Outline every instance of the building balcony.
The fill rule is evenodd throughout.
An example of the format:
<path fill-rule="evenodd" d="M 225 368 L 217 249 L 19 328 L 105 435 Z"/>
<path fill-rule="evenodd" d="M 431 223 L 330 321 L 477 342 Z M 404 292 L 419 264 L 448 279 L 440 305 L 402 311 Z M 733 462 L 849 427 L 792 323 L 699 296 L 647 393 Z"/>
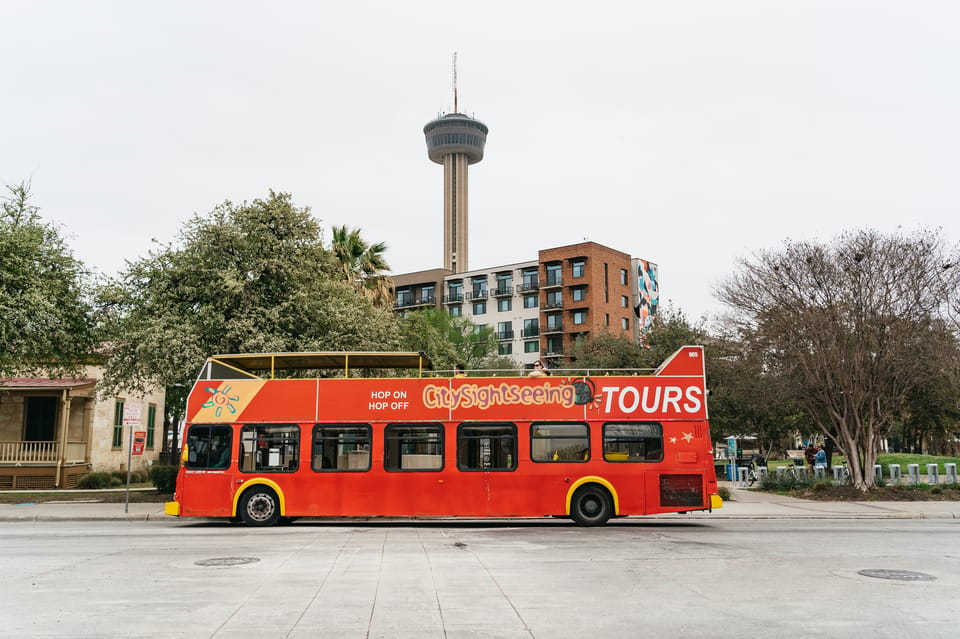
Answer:
<path fill-rule="evenodd" d="M 395 308 L 400 309 L 404 309 L 435 305 L 435 296 L 427 296 L 429 297 L 413 298 L 406 298 L 402 300 L 398 300 L 394 305 Z"/>
<path fill-rule="evenodd" d="M 520 284 L 516 286 L 517 293 L 526 294 L 531 293 L 535 293 L 539 291 L 539 282 L 534 282 L 532 283 Z"/>
<path fill-rule="evenodd" d="M 513 288 L 509 287 L 499 288 L 499 287 L 493 291 L 493 296 L 498 298 L 505 297 L 509 297 L 513 295 Z"/>
<path fill-rule="evenodd" d="M 464 300 L 464 296 L 462 292 L 457 293 L 453 293 L 444 295 L 443 299 L 443 303 L 446 304 L 462 303 Z"/>
<path fill-rule="evenodd" d="M 559 301 L 547 302 L 542 308 L 546 310 L 555 309 L 563 309 L 563 300 L 557 300 Z"/>
<path fill-rule="evenodd" d="M 560 333 L 564 332 L 563 331 L 563 327 L 562 322 L 558 322 L 552 326 L 548 325 L 542 329 L 542 334 Z"/>
<path fill-rule="evenodd" d="M 484 300 L 488 299 L 488 293 L 485 289 L 484 291 L 470 292 L 466 293 L 465 298 L 467 301 L 478 300 Z"/>
<path fill-rule="evenodd" d="M 556 276 L 554 277 L 548 277 L 543 285 L 543 288 L 550 288 L 559 287 L 563 284 L 562 280 L 562 276 Z"/>
<path fill-rule="evenodd" d="M 522 337 L 525 338 L 539 337 L 540 333 L 539 327 L 535 328 L 527 328 L 522 330 Z"/>
<path fill-rule="evenodd" d="M 497 340 L 512 340 L 514 337 L 514 331 L 511 330 L 507 331 L 501 331 L 497 333 Z"/>

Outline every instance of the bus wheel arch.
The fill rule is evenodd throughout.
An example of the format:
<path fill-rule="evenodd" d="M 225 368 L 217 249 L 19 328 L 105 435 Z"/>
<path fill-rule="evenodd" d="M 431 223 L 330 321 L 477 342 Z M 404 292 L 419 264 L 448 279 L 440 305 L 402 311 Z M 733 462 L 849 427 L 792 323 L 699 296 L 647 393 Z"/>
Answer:
<path fill-rule="evenodd" d="M 569 515 L 579 526 L 597 526 L 604 525 L 615 513 L 614 498 L 607 486 L 594 482 L 585 482 L 573 491 L 569 504 Z"/>
<path fill-rule="evenodd" d="M 276 489 L 264 483 L 258 483 L 244 489 L 240 495 L 238 502 L 237 515 L 245 525 L 257 527 L 273 525 L 280 521 L 282 509 L 281 500 Z"/>

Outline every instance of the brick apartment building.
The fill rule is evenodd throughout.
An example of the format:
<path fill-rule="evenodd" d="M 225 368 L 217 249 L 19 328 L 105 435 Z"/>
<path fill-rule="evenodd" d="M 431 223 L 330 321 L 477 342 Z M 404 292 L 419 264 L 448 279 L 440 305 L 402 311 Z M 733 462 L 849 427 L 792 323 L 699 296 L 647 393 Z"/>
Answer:
<path fill-rule="evenodd" d="M 540 250 L 536 260 L 459 273 L 444 268 L 394 275 L 394 307 L 399 312 L 406 313 L 429 307 L 444 310 L 454 316 L 467 316 L 474 324 L 489 326 L 495 330 L 500 355 L 509 356 L 526 367 L 541 358 L 549 359 L 552 367 L 563 367 L 569 363 L 570 352 L 577 337 L 607 333 L 636 340 L 650 317 L 656 310 L 656 265 L 594 242 L 583 243 Z"/>

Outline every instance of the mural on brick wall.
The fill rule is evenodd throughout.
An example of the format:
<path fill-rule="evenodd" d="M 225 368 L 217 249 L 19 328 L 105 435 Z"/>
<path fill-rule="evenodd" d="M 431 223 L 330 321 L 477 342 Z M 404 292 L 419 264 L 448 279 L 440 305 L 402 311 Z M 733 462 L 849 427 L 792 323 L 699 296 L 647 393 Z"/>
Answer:
<path fill-rule="evenodd" d="M 637 325 L 641 336 L 650 330 L 658 309 L 659 299 L 658 270 L 657 265 L 646 260 L 637 259 L 637 277 L 638 287 L 637 304 L 634 309 L 637 320 Z"/>

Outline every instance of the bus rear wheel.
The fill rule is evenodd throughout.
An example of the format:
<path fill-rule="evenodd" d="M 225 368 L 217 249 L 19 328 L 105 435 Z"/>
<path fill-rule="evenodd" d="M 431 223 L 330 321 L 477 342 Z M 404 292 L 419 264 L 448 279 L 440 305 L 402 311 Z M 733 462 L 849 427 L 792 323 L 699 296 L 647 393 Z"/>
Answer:
<path fill-rule="evenodd" d="M 240 519 L 248 526 L 271 526 L 278 522 L 280 515 L 279 501 L 275 492 L 270 488 L 263 486 L 255 486 L 245 492 L 240 501 Z"/>
<path fill-rule="evenodd" d="M 571 501 L 571 518 L 578 524 L 582 526 L 599 526 L 605 524 L 613 514 L 612 502 L 607 490 L 595 484 L 581 487 L 575 492 Z"/>

